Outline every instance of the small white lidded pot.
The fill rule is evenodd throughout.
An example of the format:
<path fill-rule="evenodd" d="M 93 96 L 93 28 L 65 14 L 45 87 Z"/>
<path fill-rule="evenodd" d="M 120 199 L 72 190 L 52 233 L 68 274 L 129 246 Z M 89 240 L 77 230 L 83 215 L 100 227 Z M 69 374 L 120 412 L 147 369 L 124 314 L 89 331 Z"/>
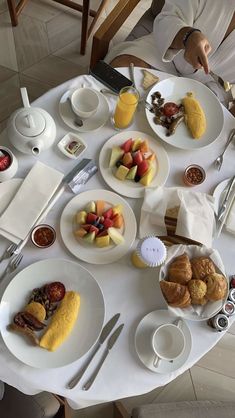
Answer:
<path fill-rule="evenodd" d="M 183 353 L 185 346 L 185 337 L 183 332 L 178 325 L 172 324 L 163 324 L 154 331 L 152 335 L 152 348 L 155 354 L 153 365 L 157 368 L 161 360 L 172 361 L 176 359 Z"/>
<path fill-rule="evenodd" d="M 16 174 L 18 167 L 18 162 L 16 158 L 10 149 L 4 146 L 0 146 L 0 182 L 3 182 L 12 178 Z"/>
<path fill-rule="evenodd" d="M 99 105 L 99 99 L 98 95 L 94 89 L 87 87 L 81 87 L 73 92 L 71 96 L 71 103 L 73 111 L 82 119 L 86 119 L 92 116 L 96 113 L 97 110 Z"/>

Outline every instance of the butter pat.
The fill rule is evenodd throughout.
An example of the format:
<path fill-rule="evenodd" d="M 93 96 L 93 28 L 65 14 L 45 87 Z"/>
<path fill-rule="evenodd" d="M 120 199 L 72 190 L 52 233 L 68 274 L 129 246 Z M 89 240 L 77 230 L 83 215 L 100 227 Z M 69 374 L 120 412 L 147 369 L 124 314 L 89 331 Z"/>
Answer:
<path fill-rule="evenodd" d="M 56 311 L 53 316 L 50 324 L 40 341 L 40 346 L 50 351 L 54 351 L 67 339 L 71 332 L 74 326 L 78 316 L 80 305 L 80 295 L 73 291 L 68 291 L 65 295 L 60 305 Z"/>

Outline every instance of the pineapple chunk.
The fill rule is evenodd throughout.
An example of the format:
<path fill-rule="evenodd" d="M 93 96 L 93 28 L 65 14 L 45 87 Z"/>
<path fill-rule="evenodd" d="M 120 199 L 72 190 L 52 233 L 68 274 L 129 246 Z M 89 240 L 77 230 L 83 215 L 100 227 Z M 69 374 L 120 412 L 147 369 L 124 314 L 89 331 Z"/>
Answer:
<path fill-rule="evenodd" d="M 79 224 L 85 224 L 86 222 L 87 212 L 85 211 L 79 211 L 76 215 L 76 222 Z"/>
<path fill-rule="evenodd" d="M 95 242 L 98 247 L 100 247 L 100 248 L 109 246 L 110 242 L 110 237 L 109 235 L 105 235 L 105 236 L 96 237 Z"/>
<path fill-rule="evenodd" d="M 155 169 L 151 166 L 150 167 L 146 174 L 140 179 L 140 183 L 145 186 L 148 186 L 151 182 L 153 179 L 155 173 Z"/>
<path fill-rule="evenodd" d="M 142 139 L 140 138 L 136 138 L 138 139 L 135 139 L 132 145 L 132 152 L 133 152 L 139 149 L 139 148 L 142 143 Z"/>
<path fill-rule="evenodd" d="M 112 211 L 113 209 L 113 216 L 115 216 L 117 214 L 122 214 L 123 209 L 123 205 L 121 204 L 117 204 L 119 205 L 113 206 Z"/>
<path fill-rule="evenodd" d="M 115 175 L 119 180 L 124 180 L 126 177 L 129 171 L 130 170 L 126 167 L 122 165 L 120 165 L 117 169 Z"/>

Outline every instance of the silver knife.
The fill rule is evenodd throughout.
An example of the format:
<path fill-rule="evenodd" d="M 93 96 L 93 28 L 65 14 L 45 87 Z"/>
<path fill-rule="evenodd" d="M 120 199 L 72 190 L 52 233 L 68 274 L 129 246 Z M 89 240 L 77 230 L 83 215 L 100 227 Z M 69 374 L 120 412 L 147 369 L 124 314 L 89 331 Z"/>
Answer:
<path fill-rule="evenodd" d="M 110 351 L 116 342 L 124 326 L 124 324 L 121 324 L 113 333 L 109 338 L 105 351 L 97 367 L 93 373 L 92 374 L 89 380 L 83 385 L 82 389 L 85 391 L 87 391 L 92 385 L 95 379 L 105 360 Z"/>
<path fill-rule="evenodd" d="M 226 193 L 225 198 L 224 198 L 222 203 L 220 207 L 219 208 L 217 216 L 218 221 L 219 220 L 221 220 L 225 212 L 230 195 L 231 192 L 235 183 L 235 176 L 233 176 L 229 184 L 229 186 Z"/>
<path fill-rule="evenodd" d="M 112 330 L 116 324 L 120 316 L 120 313 L 117 313 L 107 322 L 102 331 L 99 338 L 98 343 L 88 359 L 84 365 L 81 369 L 67 385 L 69 389 L 73 389 L 76 385 L 80 380 L 87 368 L 90 363 L 97 352 Z"/>

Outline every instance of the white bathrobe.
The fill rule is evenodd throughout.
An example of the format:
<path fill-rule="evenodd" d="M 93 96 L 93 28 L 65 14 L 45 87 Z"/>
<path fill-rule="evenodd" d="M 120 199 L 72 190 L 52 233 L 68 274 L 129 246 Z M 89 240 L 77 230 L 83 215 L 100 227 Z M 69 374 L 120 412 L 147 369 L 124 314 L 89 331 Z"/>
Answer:
<path fill-rule="evenodd" d="M 235 84 L 235 30 L 233 30 L 223 42 L 223 39 L 234 14 L 235 10 L 235 0 L 166 0 L 166 1 L 161 13 L 155 18 L 153 32 L 149 35 L 145 36 L 134 41 L 124 42 L 113 47 L 106 57 L 105 61 L 109 62 L 115 57 L 122 54 L 126 54 L 133 55 L 140 58 L 149 64 L 154 68 L 166 72 L 196 79 L 206 84 L 219 95 L 222 101 L 226 101 L 226 97 L 221 96 L 222 92 L 218 89 L 210 75 L 206 75 L 202 69 L 195 72 L 194 68 L 184 60 L 184 50 L 174 50 L 169 48 L 174 38 L 180 29 L 186 26 L 199 28 L 206 37 L 211 45 L 212 50 L 209 56 L 209 65 L 211 70 L 220 75 L 226 80 Z"/>

